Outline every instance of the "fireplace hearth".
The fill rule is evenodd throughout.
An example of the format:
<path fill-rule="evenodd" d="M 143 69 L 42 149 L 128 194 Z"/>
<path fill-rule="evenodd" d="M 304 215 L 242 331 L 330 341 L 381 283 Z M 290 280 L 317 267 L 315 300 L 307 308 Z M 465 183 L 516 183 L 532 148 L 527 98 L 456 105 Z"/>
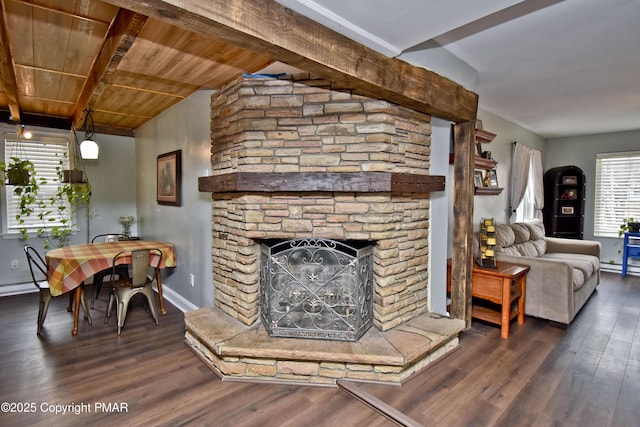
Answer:
<path fill-rule="evenodd" d="M 325 239 L 295 239 L 283 241 L 266 241 L 261 244 L 261 317 L 268 334 L 273 337 L 306 338 L 351 341 L 357 341 L 372 324 L 372 279 L 372 256 L 373 246 L 369 243 L 355 242 L 351 244 Z"/>

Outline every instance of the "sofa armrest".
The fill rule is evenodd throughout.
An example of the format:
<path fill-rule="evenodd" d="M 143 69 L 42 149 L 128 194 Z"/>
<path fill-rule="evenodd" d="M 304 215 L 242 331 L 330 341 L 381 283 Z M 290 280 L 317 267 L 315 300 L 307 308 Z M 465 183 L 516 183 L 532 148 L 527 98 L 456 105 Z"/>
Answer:
<path fill-rule="evenodd" d="M 498 253 L 496 255 L 497 260 L 523 265 L 530 267 L 526 280 L 525 313 L 531 316 L 547 319 L 566 324 L 570 323 L 573 316 L 573 268 L 567 263 L 559 259 L 549 259 L 530 257 L 515 256 Z"/>
<path fill-rule="evenodd" d="M 547 243 L 546 253 L 569 253 L 593 255 L 600 259 L 600 253 L 601 247 L 600 242 L 595 241 L 548 237 L 544 237 Z"/>

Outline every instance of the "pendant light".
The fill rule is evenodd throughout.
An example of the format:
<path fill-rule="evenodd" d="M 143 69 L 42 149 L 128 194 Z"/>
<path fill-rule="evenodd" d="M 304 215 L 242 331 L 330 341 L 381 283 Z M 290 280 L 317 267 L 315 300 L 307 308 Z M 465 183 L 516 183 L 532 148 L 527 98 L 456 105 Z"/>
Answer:
<path fill-rule="evenodd" d="M 85 137 L 80 146 L 81 157 L 84 159 L 98 159 L 99 147 L 95 141 L 93 141 L 94 125 L 92 115 L 92 111 L 89 107 L 84 110 L 85 114 L 86 112 L 85 119 L 83 126 L 83 129 L 85 133 Z"/>

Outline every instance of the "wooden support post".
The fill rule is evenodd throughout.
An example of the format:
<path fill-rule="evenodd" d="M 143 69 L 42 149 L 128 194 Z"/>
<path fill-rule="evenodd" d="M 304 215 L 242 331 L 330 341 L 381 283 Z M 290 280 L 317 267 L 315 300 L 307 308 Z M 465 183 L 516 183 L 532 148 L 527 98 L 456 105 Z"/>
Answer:
<path fill-rule="evenodd" d="M 473 222 L 474 190 L 473 175 L 474 171 L 475 127 L 473 121 L 455 124 L 454 149 L 454 186 L 453 233 L 451 271 L 451 313 L 453 317 L 464 320 L 468 329 L 471 325 L 472 305 L 472 285 L 471 281 L 473 262 Z"/>

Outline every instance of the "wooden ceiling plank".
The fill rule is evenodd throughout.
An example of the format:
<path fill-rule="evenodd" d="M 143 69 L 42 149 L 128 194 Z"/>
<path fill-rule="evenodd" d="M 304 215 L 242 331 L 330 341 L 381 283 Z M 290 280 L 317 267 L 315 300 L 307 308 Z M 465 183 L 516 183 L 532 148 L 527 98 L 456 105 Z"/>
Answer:
<path fill-rule="evenodd" d="M 12 119 L 16 123 L 20 123 L 20 115 L 21 115 L 14 61 L 12 56 L 9 39 L 6 13 L 5 0 L 0 0 L 1 11 L 0 18 L 2 22 L 0 24 L 0 76 L 2 80 L 2 87 L 7 100 L 8 106 Z"/>
<path fill-rule="evenodd" d="M 116 71 L 118 65 L 133 43 L 135 39 L 147 20 L 147 16 L 142 15 L 121 9 L 116 16 L 112 25 L 107 33 L 104 43 L 96 59 L 78 99 L 72 120 L 76 127 L 80 127 L 81 120 L 84 116 L 83 111 L 87 105 L 94 104 L 100 97 L 102 92 L 109 81 L 109 77 Z"/>
<path fill-rule="evenodd" d="M 109 3 L 164 21 L 188 30 L 236 45 L 310 72 L 377 97 L 445 119 L 460 122 L 476 119 L 478 96 L 460 85 L 433 72 L 395 58 L 389 58 L 279 4 L 272 0 L 220 0 L 213 2 L 194 0 L 149 0 L 142 2 L 131 0 L 104 0 Z"/>
<path fill-rule="evenodd" d="M 185 98 L 200 88 L 198 86 L 186 83 L 181 81 L 164 79 L 160 77 L 124 71 L 120 68 L 112 76 L 110 80 L 110 85 L 116 87 L 121 87 L 152 91 L 163 95 L 178 96 Z"/>
<path fill-rule="evenodd" d="M 64 76 L 84 79 L 86 76 L 80 74 L 57 70 L 49 68 L 39 67 L 21 64 L 15 64 L 16 70 L 21 69 L 33 70 L 34 71 L 50 73 L 63 75 Z"/>
<path fill-rule="evenodd" d="M 48 13 L 52 12 L 69 16 L 70 17 L 79 19 L 90 22 L 105 24 L 109 24 L 110 20 L 107 20 L 105 14 L 101 14 L 101 16 L 96 15 L 96 9 L 103 9 L 106 7 L 99 4 L 100 2 L 87 2 L 88 5 L 93 6 L 94 3 L 98 7 L 92 7 L 93 14 L 91 15 L 74 10 L 66 10 L 62 7 L 65 3 L 61 3 L 57 0 L 55 5 L 49 4 L 38 4 L 30 0 L 29 1 L 23 0 L 11 0 L 17 3 L 44 10 Z M 80 9 L 84 9 L 82 5 L 77 5 Z M 107 14 L 107 16 L 111 16 L 114 14 Z"/>

